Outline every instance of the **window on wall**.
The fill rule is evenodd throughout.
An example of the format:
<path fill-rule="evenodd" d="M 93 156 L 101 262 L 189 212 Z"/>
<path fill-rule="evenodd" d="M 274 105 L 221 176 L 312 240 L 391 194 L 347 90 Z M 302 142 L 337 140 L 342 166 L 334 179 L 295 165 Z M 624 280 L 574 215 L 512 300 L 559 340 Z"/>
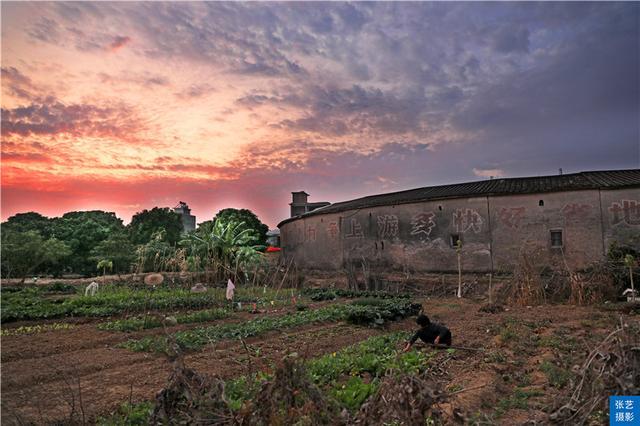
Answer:
<path fill-rule="evenodd" d="M 558 248 L 563 246 L 563 241 L 562 230 L 552 230 L 550 231 L 551 241 L 551 247 L 555 247 Z"/>
<path fill-rule="evenodd" d="M 451 234 L 450 239 L 451 246 L 452 248 L 456 248 L 458 244 L 459 241 L 461 241 L 460 239 L 460 235 L 458 234 Z"/>
<path fill-rule="evenodd" d="M 539 200 L 539 206 L 544 206 L 544 201 L 543 200 Z"/>

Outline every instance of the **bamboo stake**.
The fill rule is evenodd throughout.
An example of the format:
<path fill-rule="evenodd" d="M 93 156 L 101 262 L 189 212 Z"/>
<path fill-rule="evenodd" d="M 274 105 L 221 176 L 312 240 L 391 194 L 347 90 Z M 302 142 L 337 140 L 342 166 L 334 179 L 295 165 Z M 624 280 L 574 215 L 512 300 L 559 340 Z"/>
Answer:
<path fill-rule="evenodd" d="M 485 350 L 482 348 L 475 348 L 459 346 L 455 346 L 453 345 L 449 346 L 442 344 L 429 343 L 425 343 L 425 345 L 430 346 L 435 348 L 448 349 L 453 349 L 466 350 L 473 351 L 482 352 Z"/>
<path fill-rule="evenodd" d="M 481 388 L 487 386 L 488 383 L 484 383 L 486 384 L 483 384 L 471 387 L 448 393 L 449 396 L 464 392 Z"/>

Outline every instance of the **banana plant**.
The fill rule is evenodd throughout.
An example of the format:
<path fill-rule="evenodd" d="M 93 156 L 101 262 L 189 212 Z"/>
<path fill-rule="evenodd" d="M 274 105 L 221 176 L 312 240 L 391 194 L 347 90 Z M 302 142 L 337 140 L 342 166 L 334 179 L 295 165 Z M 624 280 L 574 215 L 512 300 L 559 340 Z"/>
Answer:
<path fill-rule="evenodd" d="M 254 230 L 245 228 L 245 222 L 240 222 L 216 220 L 214 224 L 203 232 L 197 232 L 190 234 L 179 243 L 188 248 L 191 256 L 197 256 L 204 261 L 205 267 L 219 265 L 224 271 L 232 272 L 236 266 L 244 267 L 260 258 L 262 246 L 252 244 L 256 237 Z"/>
<path fill-rule="evenodd" d="M 107 276 L 106 275 L 107 268 L 110 272 L 113 268 L 113 262 L 107 259 L 103 259 L 98 262 L 97 267 L 98 270 L 102 269 L 103 273 L 103 276 Z"/>

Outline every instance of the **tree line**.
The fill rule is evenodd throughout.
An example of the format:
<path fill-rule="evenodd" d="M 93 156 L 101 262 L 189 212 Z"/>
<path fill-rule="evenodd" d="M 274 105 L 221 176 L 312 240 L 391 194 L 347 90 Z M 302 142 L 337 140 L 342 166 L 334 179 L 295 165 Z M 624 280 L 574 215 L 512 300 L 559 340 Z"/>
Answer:
<path fill-rule="evenodd" d="M 1 224 L 1 273 L 3 278 L 20 278 L 45 275 L 57 277 L 70 274 L 85 276 L 93 276 L 97 274 L 163 271 L 201 271 L 211 267 L 229 271 L 242 267 L 246 268 L 248 262 L 254 261 L 265 246 L 268 227 L 250 210 L 229 208 L 219 211 L 213 219 L 201 223 L 195 231 L 184 233 L 180 215 L 169 208 L 155 207 L 135 214 L 128 226 L 112 212 L 98 210 L 69 212 L 59 217 L 49 218 L 35 212 L 16 214 Z"/>

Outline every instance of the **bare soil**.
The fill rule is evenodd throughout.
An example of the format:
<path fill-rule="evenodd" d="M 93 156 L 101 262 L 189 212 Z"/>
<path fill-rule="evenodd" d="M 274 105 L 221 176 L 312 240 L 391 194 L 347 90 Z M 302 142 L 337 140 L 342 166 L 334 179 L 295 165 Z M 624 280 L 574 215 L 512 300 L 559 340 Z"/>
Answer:
<path fill-rule="evenodd" d="M 546 424 L 550 408 L 559 401 L 568 388 L 554 386 L 540 367 L 545 360 L 567 366 L 580 365 L 591 348 L 620 321 L 620 313 L 600 310 L 594 307 L 581 307 L 562 305 L 514 308 L 494 314 L 479 312 L 482 304 L 464 299 L 431 299 L 422 301 L 425 311 L 434 321 L 443 323 L 452 330 L 454 345 L 482 349 L 478 351 L 457 350 L 445 365 L 434 366 L 431 375 L 453 394 L 440 406 L 448 422 L 461 417 L 467 422 L 482 421 L 494 424 L 521 424 L 531 420 Z M 123 402 L 149 400 L 164 386 L 170 373 L 170 364 L 162 355 L 135 353 L 115 346 L 127 339 L 162 333 L 162 328 L 131 333 L 97 331 L 95 321 L 76 320 L 74 329 L 50 331 L 32 335 L 8 336 L 2 338 L 2 425 L 27 423 L 44 424 L 67 421 L 72 412 L 90 422 L 98 416 L 112 412 Z M 283 330 L 246 340 L 249 352 L 237 341 L 221 342 L 186 357 L 186 365 L 202 374 L 218 375 L 225 379 L 260 370 L 267 370 L 287 353 L 294 352 L 309 358 L 333 352 L 372 336 L 399 330 L 412 330 L 416 327 L 412 318 L 378 329 L 353 326 L 341 323 L 319 324 Z M 517 389 L 527 391 L 526 408 L 508 403 Z M 242 314 L 228 321 L 246 320 L 257 315 Z M 625 321 L 638 321 L 638 316 L 624 316 Z M 417 350 L 432 350 L 423 346 L 416 345 Z M 172 331 L 188 326 L 177 326 Z"/>

